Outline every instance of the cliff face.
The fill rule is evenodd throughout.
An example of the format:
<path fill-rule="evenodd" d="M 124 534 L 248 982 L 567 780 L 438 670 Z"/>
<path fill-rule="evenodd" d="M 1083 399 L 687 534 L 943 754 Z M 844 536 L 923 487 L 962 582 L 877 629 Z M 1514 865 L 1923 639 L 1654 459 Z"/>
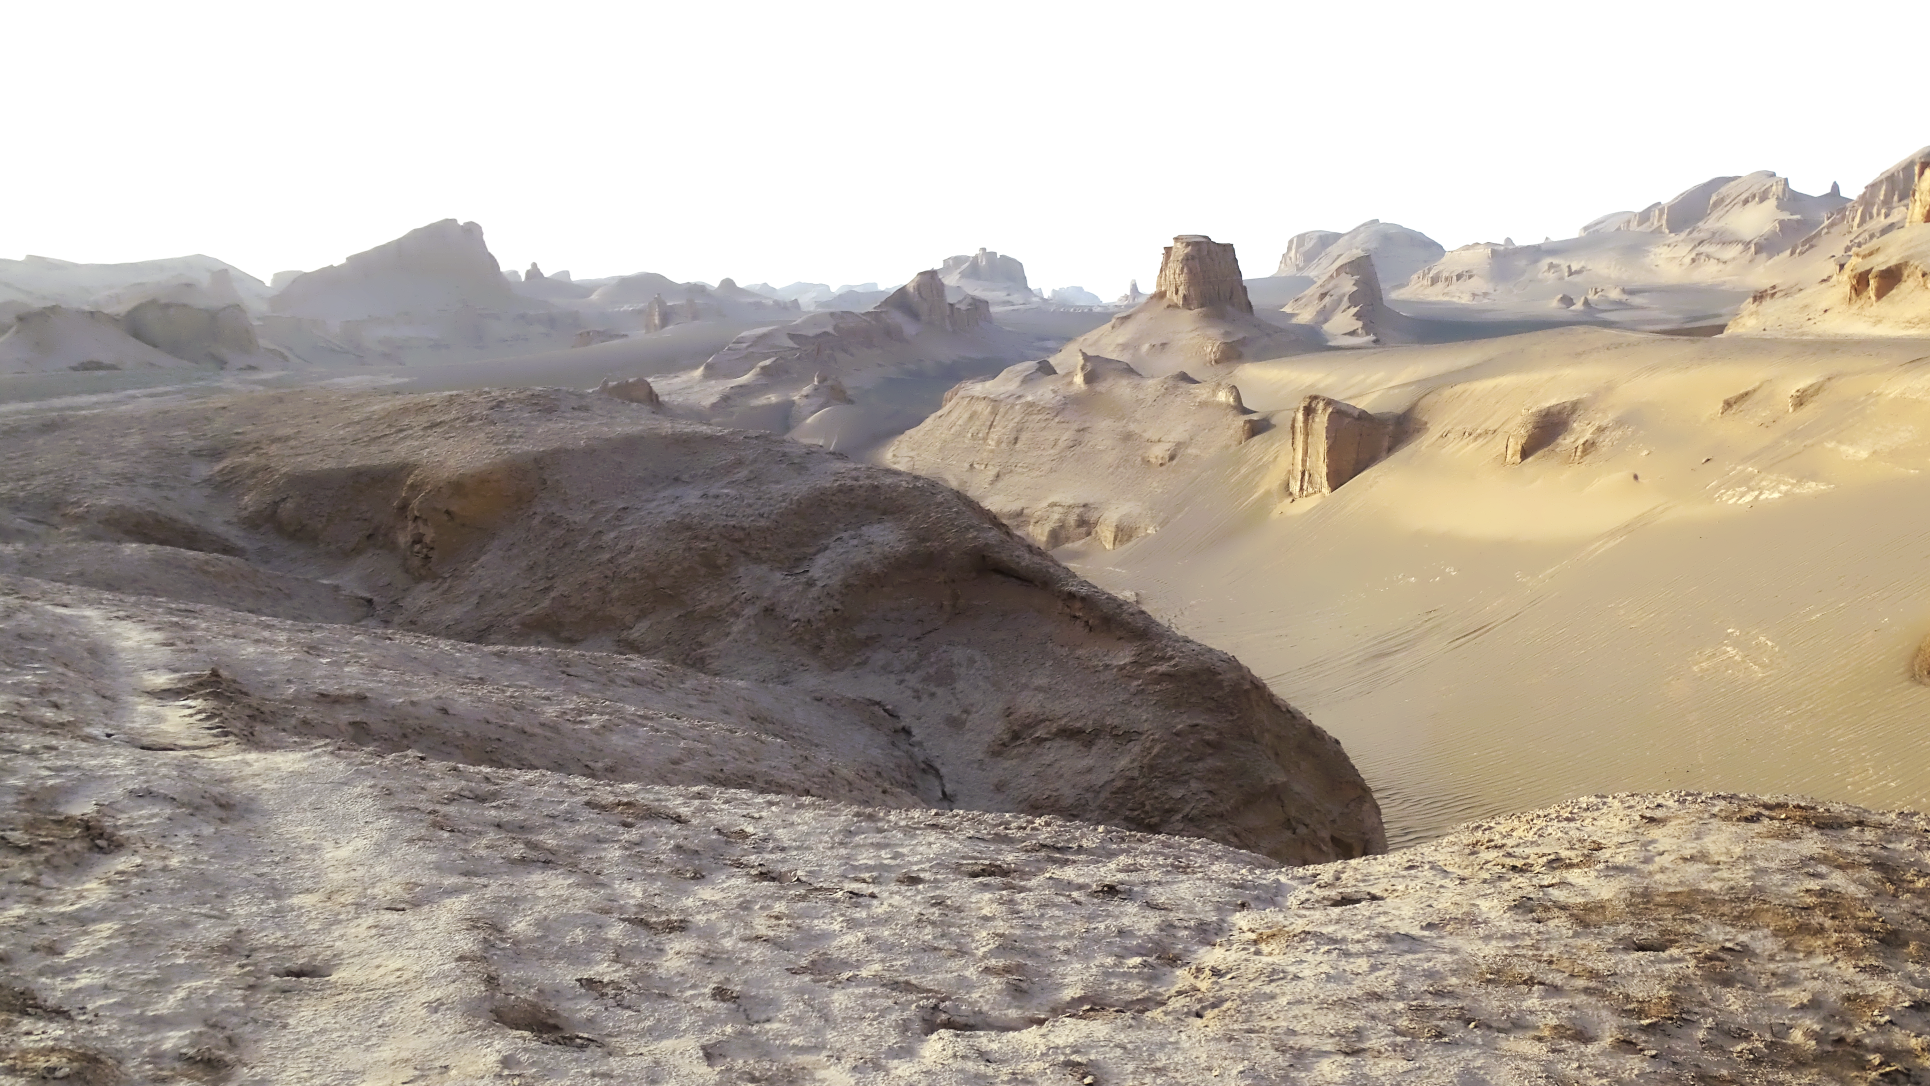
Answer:
<path fill-rule="evenodd" d="M 1234 248 L 1231 244 L 1219 243 L 1203 235 L 1182 235 L 1174 238 L 1173 244 L 1165 249 L 1155 289 L 1173 305 L 1186 310 L 1221 310 L 1231 313 L 1252 314 L 1253 308 L 1244 285 Z"/>
<path fill-rule="evenodd" d="M 1292 416 L 1291 464 L 1285 488 L 1290 499 L 1328 494 L 1387 456 L 1393 434 L 1393 423 L 1364 410 L 1324 396 L 1307 396 Z"/>

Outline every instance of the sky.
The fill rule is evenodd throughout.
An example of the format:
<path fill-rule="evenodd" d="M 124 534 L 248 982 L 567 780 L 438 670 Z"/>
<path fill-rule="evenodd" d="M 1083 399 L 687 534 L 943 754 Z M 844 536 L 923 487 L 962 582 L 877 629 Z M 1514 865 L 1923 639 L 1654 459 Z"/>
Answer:
<path fill-rule="evenodd" d="M 1247 276 L 1268 274 L 1292 234 L 1379 219 L 1419 229 L 1444 244 L 1567 236 L 1597 214 L 1647 205 L 1711 176 L 1772 168 L 1811 193 L 1839 180 L 1849 194 L 1930 139 L 1907 95 L 1855 70 L 1872 43 L 1921 28 L 1920 1 L 1864 0 L 1848 18 L 1814 2 L 1430 3 L 1055 2 L 1005 3 L 436 3 L 275 0 L 238 3 L 17 1 L 8 10 L 10 123 L 0 167 L 0 253 L 106 263 L 206 252 L 258 276 L 322 266 L 443 217 L 478 222 L 506 269 L 532 262 L 582 278 L 653 270 L 681 280 L 892 282 L 980 246 L 1018 256 L 1035 286 L 1081 285 L 1108 297 L 1151 280 L 1170 236 L 1197 232 L 1235 243 Z"/>

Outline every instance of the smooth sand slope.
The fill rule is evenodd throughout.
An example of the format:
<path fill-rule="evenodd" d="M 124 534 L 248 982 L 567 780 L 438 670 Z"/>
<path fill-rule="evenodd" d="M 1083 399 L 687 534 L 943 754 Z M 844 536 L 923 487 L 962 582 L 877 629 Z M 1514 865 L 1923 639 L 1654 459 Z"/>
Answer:
<path fill-rule="evenodd" d="M 1057 419 L 1032 418 L 997 442 L 956 441 L 949 471 L 994 510 L 1073 497 L 1101 508 L 1130 505 L 1154 532 L 1108 551 L 1098 535 L 1057 552 L 1102 586 L 1133 594 L 1185 632 L 1236 654 L 1345 741 L 1385 806 L 1393 841 L 1428 839 L 1461 820 L 1604 790 L 1669 787 L 1786 789 L 1883 806 L 1930 803 L 1930 748 L 1920 728 L 1930 691 L 1911 679 L 1911 658 L 1930 627 L 1930 492 L 1920 468 L 1930 457 L 1930 341 L 1697 339 L 1575 329 L 1464 344 L 1333 353 L 1242 365 L 1225 375 L 1260 418 L 1253 439 L 1170 462 L 1186 476 L 1150 486 L 1112 450 L 1054 452 L 1056 488 L 1013 468 L 1090 421 L 1077 403 Z M 1293 415 L 1311 393 L 1377 412 L 1395 430 L 1393 454 L 1324 496 L 1287 501 L 1296 466 Z M 1207 449 L 1208 429 L 1177 417 L 1154 436 L 1167 447 Z M 903 438 L 928 462 L 948 455 L 929 440 L 945 413 Z"/>

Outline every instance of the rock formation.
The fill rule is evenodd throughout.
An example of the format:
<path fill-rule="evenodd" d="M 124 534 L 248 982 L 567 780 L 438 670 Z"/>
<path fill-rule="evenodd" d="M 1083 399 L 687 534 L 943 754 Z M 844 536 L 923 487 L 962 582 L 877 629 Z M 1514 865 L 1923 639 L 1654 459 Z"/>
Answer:
<path fill-rule="evenodd" d="M 896 313 L 912 319 L 920 325 L 952 332 L 970 332 L 989 320 L 989 306 L 984 299 L 969 295 L 957 304 L 946 301 L 945 284 L 936 270 L 921 271 L 904 285 L 877 304 L 877 311 Z"/>
<path fill-rule="evenodd" d="M 1526 409 L 1507 434 L 1502 461 L 1509 466 L 1518 465 L 1555 443 L 1568 429 L 1581 405 L 1579 401 L 1565 401 Z"/>
<path fill-rule="evenodd" d="M 369 597 L 376 626 L 345 634 L 369 652 L 400 631 L 501 649 L 504 662 L 533 656 L 508 646 L 574 646 L 581 664 L 548 657 L 574 670 L 695 668 L 722 682 L 750 684 L 786 704 L 824 697 L 809 717 L 736 715 L 746 730 L 791 734 L 767 759 L 815 749 L 819 763 L 847 766 L 847 781 L 899 781 L 895 802 L 985 808 L 1213 837 L 1291 862 L 1331 860 L 1385 847 L 1372 799 L 1338 746 L 1232 659 L 1178 636 L 1134 608 L 1089 586 L 947 487 L 765 436 L 679 422 L 602 394 L 502 389 L 430 396 L 297 392 L 69 416 L 70 425 L 0 424 L 0 510 L 53 544 L 83 489 L 93 505 L 160 510 L 232 552 L 275 556 L 282 571 L 349 586 Z M 468 737 L 421 704 L 354 711 L 373 750 L 436 747 L 438 754 L 519 769 L 519 745 Z M 545 727 L 579 734 L 578 772 L 620 780 L 651 741 L 673 773 L 684 725 L 658 716 L 654 734 L 605 732 L 572 711 Z M 308 695 L 271 677 L 276 651 L 187 661 L 177 671 L 218 672 L 269 703 Z M 261 728 L 353 737 L 354 730 L 271 708 Z M 636 690 L 642 704 L 671 710 L 676 699 Z"/>
<path fill-rule="evenodd" d="M 662 407 L 661 399 L 648 380 L 642 377 L 634 377 L 620 380 L 607 379 L 600 383 L 595 392 L 626 402 L 657 408 Z"/>
<path fill-rule="evenodd" d="M 532 261 L 525 273 L 523 275 L 523 282 L 531 282 L 544 279 L 545 277 L 537 262 Z"/>
<path fill-rule="evenodd" d="M 1042 547 L 1052 548 L 1092 537 L 1109 550 L 1157 529 L 1162 521 L 1161 498 L 1179 494 L 1204 464 L 1244 443 L 1255 431 L 1258 420 L 1242 406 L 1237 389 L 1227 384 L 1202 384 L 1184 376 L 1147 378 L 1117 360 L 1082 354 L 1062 372 L 1047 362 L 1022 362 L 989 379 L 963 382 L 948 393 L 943 408 L 890 444 L 883 458 L 892 466 L 937 479 L 969 495 Z"/>
<path fill-rule="evenodd" d="M 1173 305 L 1188 310 L 1220 310 L 1251 315 L 1253 311 L 1232 244 L 1218 243 L 1203 235 L 1182 235 L 1174 238 L 1173 244 L 1165 248 L 1155 290 Z"/>
<path fill-rule="evenodd" d="M 945 284 L 997 305 L 1007 306 L 1036 304 L 1038 300 L 1027 281 L 1023 264 L 1014 258 L 981 248 L 974 254 L 953 256 L 943 260 L 938 275 Z"/>
<path fill-rule="evenodd" d="M 1069 370 L 1077 366 L 1081 355 L 1116 359 L 1151 377 L 1186 371 L 1204 377 L 1215 366 L 1295 354 L 1325 346 L 1324 338 L 1315 329 L 1273 324 L 1255 316 L 1232 244 L 1217 243 L 1203 236 L 1183 235 L 1164 251 L 1157 290 L 1132 310 L 1075 339 L 1053 356 L 1054 365 Z"/>
<path fill-rule="evenodd" d="M 186 367 L 191 363 L 130 336 L 113 316 L 97 311 L 52 306 L 18 312 L 4 335 L 0 335 L 0 373 L 39 373 L 61 371 L 127 370 Z"/>
<path fill-rule="evenodd" d="M 1118 299 L 1118 303 L 1136 306 L 1145 300 L 1145 296 L 1139 288 L 1136 279 L 1130 281 L 1128 291 Z"/>
<path fill-rule="evenodd" d="M 1440 260 L 1447 250 L 1425 234 L 1399 225 L 1370 220 L 1343 234 L 1326 231 L 1313 231 L 1294 237 L 1282 259 L 1275 276 L 1301 275 L 1318 281 L 1334 273 L 1338 266 L 1360 253 L 1371 257 L 1383 283 L 1403 284 L 1421 269 Z"/>
<path fill-rule="evenodd" d="M 785 432 L 803 422 L 799 400 L 828 395 L 832 384 L 847 398 L 842 404 L 862 403 L 862 391 L 880 379 L 909 376 L 976 376 L 1020 356 L 1031 340 L 996 326 L 983 299 L 965 295 L 957 304 L 946 301 L 945 287 L 934 270 L 921 273 L 866 312 L 817 311 L 786 322 L 747 330 L 692 372 L 663 376 L 656 385 L 672 409 L 686 417 L 738 427 Z M 839 428 L 840 449 L 877 444 L 917 423 L 933 406 L 898 405 L 860 412 L 846 420 L 858 429 Z M 834 438 L 822 435 L 807 440 L 828 445 Z M 840 405 L 826 400 L 818 408 Z"/>
<path fill-rule="evenodd" d="M 1930 224 L 1930 158 L 1916 162 L 1916 176 L 1909 210 L 1906 219 L 1906 225 Z"/>
<path fill-rule="evenodd" d="M 240 305 L 231 305 L 212 310 L 182 303 L 147 300 L 129 309 L 122 318 L 122 324 L 128 335 L 186 361 L 220 367 L 248 364 L 262 352 L 253 324 Z"/>
<path fill-rule="evenodd" d="M 1395 425 L 1367 411 L 1322 395 L 1309 395 L 1300 403 L 1292 418 L 1291 464 L 1285 487 L 1288 498 L 1297 499 L 1330 493 L 1388 455 Z"/>
<path fill-rule="evenodd" d="M 1930 147 L 1874 179 L 1861 195 L 1793 248 L 1785 259 L 1771 266 L 1780 282 L 1753 294 L 1727 327 L 1727 332 L 1808 335 L 1930 335 L 1930 225 Z"/>
<path fill-rule="evenodd" d="M 1389 307 L 1384 301 L 1373 258 L 1364 253 L 1358 253 L 1335 265 L 1325 277 L 1286 305 L 1282 310 L 1295 321 L 1318 328 L 1332 345 L 1371 345 L 1407 341 L 1406 318 Z"/>
<path fill-rule="evenodd" d="M 1339 231 L 1315 230 L 1301 233 L 1290 239 L 1274 274 L 1279 277 L 1307 274 L 1306 269 L 1342 236 Z"/>
<path fill-rule="evenodd" d="M 521 304 L 486 245 L 480 225 L 448 219 L 417 229 L 398 239 L 349 257 L 341 264 L 306 273 L 289 282 L 268 301 L 274 313 L 333 321 L 355 320 L 406 313 L 431 313 L 463 306 L 482 308 L 515 309 Z"/>

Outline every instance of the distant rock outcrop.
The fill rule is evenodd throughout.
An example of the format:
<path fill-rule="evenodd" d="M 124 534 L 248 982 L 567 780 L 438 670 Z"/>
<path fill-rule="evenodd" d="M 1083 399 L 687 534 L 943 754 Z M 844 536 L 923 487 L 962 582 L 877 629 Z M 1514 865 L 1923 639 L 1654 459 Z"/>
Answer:
<path fill-rule="evenodd" d="M 1301 275 L 1343 235 L 1339 231 L 1315 230 L 1301 233 L 1290 239 L 1274 274 L 1277 277 Z"/>
<path fill-rule="evenodd" d="M 1388 455 L 1395 424 L 1367 411 L 1322 395 L 1307 396 L 1293 414 L 1291 437 L 1291 461 L 1285 488 L 1288 497 L 1296 499 L 1330 493 Z"/>
<path fill-rule="evenodd" d="M 585 776 L 622 782 L 706 758 L 706 733 L 745 752 L 745 779 L 710 782 L 740 788 L 807 750 L 824 775 L 781 789 L 895 807 L 919 804 L 1053 815 L 1158 832 L 1209 837 L 1289 863 L 1323 862 L 1385 850 L 1375 801 L 1341 747 L 1231 657 L 1180 636 L 1131 605 L 1093 587 L 945 486 L 764 435 L 699 426 L 598 395 L 554 389 L 492 389 L 443 395 L 268 393 L 134 412 L 76 414 L 62 427 L 8 424 L 0 449 L 0 510 L 10 522 L 57 524 L 81 473 L 99 482 L 89 499 L 163 506 L 208 537 L 247 540 L 318 582 L 379 573 L 365 588 L 378 629 L 317 628 L 383 651 L 393 681 L 412 684 L 413 662 L 463 642 L 501 648 L 471 689 L 511 691 L 526 707 L 504 731 L 499 714 L 438 725 L 441 696 L 407 709 L 381 688 L 358 699 L 383 708 L 338 731 L 309 676 L 296 689 L 321 712 L 271 710 L 256 722 L 366 749 L 378 762 L 416 736 L 436 761 L 527 769 L 535 758 L 562 759 Z M 545 659 L 589 675 L 621 673 L 648 713 L 612 700 L 569 701 L 518 683 Z M 196 669 L 209 682 L 231 674 L 264 693 L 299 649 L 281 645 Z M 772 690 L 762 704 L 736 699 L 734 739 L 690 720 L 700 685 L 713 705 L 739 691 Z M 223 621 L 202 607 L 173 620 Z M 311 634 L 256 626 L 269 639 Z M 247 750 L 257 724 L 236 723 Z"/>
<path fill-rule="evenodd" d="M 952 256 L 943 261 L 938 271 L 939 277 L 944 283 L 996 305 L 1007 306 L 1036 304 L 1039 299 L 1028 283 L 1023 265 L 1017 259 L 981 248 L 975 254 Z"/>
<path fill-rule="evenodd" d="M 268 301 L 274 313 L 333 321 L 354 320 L 408 313 L 429 313 L 461 307 L 512 309 L 527 304 L 519 300 L 485 243 L 480 225 L 448 219 L 414 230 L 398 239 L 354 255 L 340 264 L 299 275 Z"/>
<path fill-rule="evenodd" d="M 978 328 L 989 319 L 989 305 L 984 299 L 969 295 L 957 304 L 946 301 L 945 284 L 936 270 L 921 271 L 911 280 L 877 304 L 878 311 L 899 313 L 922 324 L 953 332 L 965 332 Z"/>
<path fill-rule="evenodd" d="M 148 300 L 135 305 L 122 316 L 122 324 L 127 334 L 142 342 L 190 362 L 219 366 L 253 364 L 262 351 L 255 329 L 242 306 L 237 304 L 210 309 L 183 303 Z"/>
<path fill-rule="evenodd" d="M 1759 332 L 1801 335 L 1930 335 L 1930 146 L 1876 178 L 1855 201 L 1830 216 L 1823 227 L 1803 239 L 1772 267 L 1780 282 L 1755 293 L 1726 328 L 1729 333 Z"/>
<path fill-rule="evenodd" d="M 1185 310 L 1223 310 L 1234 313 L 1253 314 L 1253 308 L 1246 291 L 1233 245 L 1215 242 L 1205 235 L 1182 235 L 1174 238 L 1173 244 L 1165 248 L 1155 288 L 1171 304 Z"/>
<path fill-rule="evenodd" d="M 1318 281 L 1332 274 L 1338 266 L 1360 253 L 1371 257 L 1382 282 L 1402 284 L 1423 268 L 1440 260 L 1447 250 L 1423 233 L 1395 224 L 1370 220 L 1343 234 L 1315 230 L 1293 238 L 1276 271 L 1275 276 L 1299 275 Z"/>
<path fill-rule="evenodd" d="M 1407 340 L 1406 318 L 1385 304 L 1373 258 L 1365 253 L 1357 253 L 1333 267 L 1323 279 L 1282 308 L 1294 321 L 1319 328 L 1332 345 L 1373 345 Z"/>
<path fill-rule="evenodd" d="M 605 329 L 588 329 L 578 333 L 571 344 L 572 348 L 581 348 L 624 339 L 628 338 L 627 334 Z"/>
<path fill-rule="evenodd" d="M 1301 353 L 1326 346 L 1324 337 L 1314 328 L 1271 323 L 1256 316 L 1233 246 L 1198 235 L 1181 235 L 1164 251 L 1157 289 L 1135 308 L 1069 343 L 1053 356 L 1054 364 L 1067 371 L 1077 366 L 1080 355 L 1118 359 L 1150 377 L 1187 371 L 1203 378 L 1214 366 Z"/>

